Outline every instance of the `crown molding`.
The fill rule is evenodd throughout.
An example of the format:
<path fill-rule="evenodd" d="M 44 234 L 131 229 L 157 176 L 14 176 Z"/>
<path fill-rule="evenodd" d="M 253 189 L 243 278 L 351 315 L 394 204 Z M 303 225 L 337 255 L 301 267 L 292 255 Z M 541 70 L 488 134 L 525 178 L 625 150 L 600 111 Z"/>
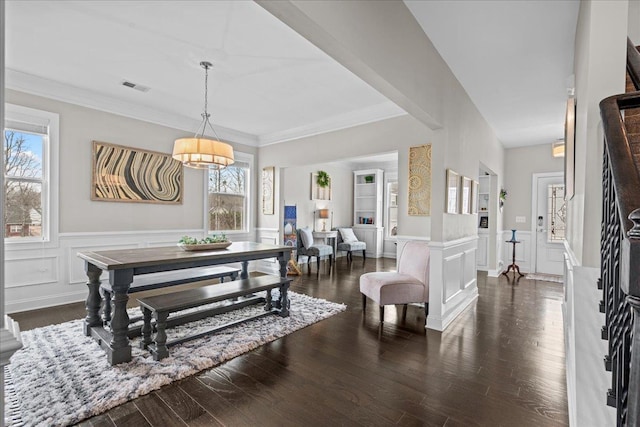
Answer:
<path fill-rule="evenodd" d="M 44 78 L 8 68 L 6 68 L 6 88 L 52 99 L 135 119 L 189 132 L 193 132 L 201 124 L 200 120 L 193 119 L 188 117 L 118 99 L 111 96 Z M 216 131 L 220 138 L 228 142 L 237 143 L 253 146 L 258 146 L 258 136 L 216 125 Z"/>
<path fill-rule="evenodd" d="M 306 125 L 274 133 L 259 135 L 259 146 L 262 147 L 301 138 L 308 137 L 370 123 L 401 116 L 408 114 L 390 100 L 382 103 L 337 116 L 332 117 Z"/>
<path fill-rule="evenodd" d="M 192 132 L 200 126 L 200 121 L 192 118 L 119 99 L 115 97 L 8 68 L 6 68 L 6 88 L 68 103 L 185 131 Z M 332 117 L 310 124 L 278 132 L 260 135 L 254 135 L 237 130 L 216 125 L 216 131 L 221 139 L 229 142 L 243 144 L 256 147 L 261 147 L 297 139 L 308 137 L 400 116 L 408 114 L 390 100 L 363 109 Z"/>

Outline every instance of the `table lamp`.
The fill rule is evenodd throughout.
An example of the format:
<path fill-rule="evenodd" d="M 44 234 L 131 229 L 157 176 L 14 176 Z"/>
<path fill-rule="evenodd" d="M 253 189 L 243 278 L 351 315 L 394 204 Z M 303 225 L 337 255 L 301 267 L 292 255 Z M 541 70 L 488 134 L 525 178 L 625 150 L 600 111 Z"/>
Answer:
<path fill-rule="evenodd" d="M 324 232 L 326 231 L 326 218 L 327 220 L 330 216 L 329 215 L 329 209 L 319 209 L 318 212 L 319 218 L 323 220 L 322 223 L 323 226 L 321 231 Z"/>

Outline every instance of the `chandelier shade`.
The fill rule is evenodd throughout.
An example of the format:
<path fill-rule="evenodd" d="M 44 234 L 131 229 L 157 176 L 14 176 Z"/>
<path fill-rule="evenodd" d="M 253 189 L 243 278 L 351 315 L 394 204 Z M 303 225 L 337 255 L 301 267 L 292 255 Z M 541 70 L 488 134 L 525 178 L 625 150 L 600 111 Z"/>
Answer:
<path fill-rule="evenodd" d="M 205 169 L 212 166 L 225 167 L 234 163 L 234 157 L 233 148 L 228 144 L 220 141 L 199 137 L 194 137 L 190 138 L 181 138 L 176 140 L 174 144 L 173 154 L 173 158 L 183 163 L 185 166 L 198 169 Z"/>
<path fill-rule="evenodd" d="M 188 138 L 180 138 L 175 140 L 172 157 L 181 162 L 185 166 L 196 169 L 221 168 L 228 166 L 234 163 L 234 155 L 232 146 L 230 144 L 220 141 L 214 129 L 209 120 L 210 115 L 207 110 L 208 102 L 208 71 L 213 65 L 209 62 L 204 61 L 199 64 L 205 70 L 205 83 L 204 112 L 201 114 L 202 118 L 202 122 L 194 137 Z M 211 130 L 217 139 L 206 138 L 204 134 L 208 126 Z"/>

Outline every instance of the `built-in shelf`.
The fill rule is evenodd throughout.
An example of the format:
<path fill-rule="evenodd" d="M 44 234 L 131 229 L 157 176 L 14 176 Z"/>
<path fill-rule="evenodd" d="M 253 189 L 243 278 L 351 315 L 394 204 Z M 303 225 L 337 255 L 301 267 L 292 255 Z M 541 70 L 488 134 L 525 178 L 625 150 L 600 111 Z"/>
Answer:
<path fill-rule="evenodd" d="M 384 182 L 383 171 L 379 169 L 364 170 L 354 171 L 354 211 L 353 226 L 354 232 L 360 241 L 364 241 L 367 245 L 367 256 L 376 257 L 382 256 L 383 248 L 383 217 L 382 215 Z"/>

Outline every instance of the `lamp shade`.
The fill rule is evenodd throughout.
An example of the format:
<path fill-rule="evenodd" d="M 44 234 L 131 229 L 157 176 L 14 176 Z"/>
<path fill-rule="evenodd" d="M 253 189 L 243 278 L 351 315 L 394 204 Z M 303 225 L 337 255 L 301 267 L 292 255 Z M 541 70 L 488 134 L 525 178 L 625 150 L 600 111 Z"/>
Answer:
<path fill-rule="evenodd" d="M 204 169 L 212 166 L 223 167 L 228 166 L 234 163 L 234 157 L 233 148 L 228 144 L 220 141 L 204 138 L 193 137 L 191 138 L 182 138 L 175 141 L 172 157 L 181 162 L 186 166 L 199 169 Z"/>
<path fill-rule="evenodd" d="M 319 218 L 324 219 L 328 219 L 329 217 L 329 209 L 320 209 L 318 210 L 319 214 Z"/>
<path fill-rule="evenodd" d="M 552 153 L 553 157 L 564 157 L 565 155 L 565 145 L 564 140 L 560 140 L 555 142 L 552 144 Z"/>

